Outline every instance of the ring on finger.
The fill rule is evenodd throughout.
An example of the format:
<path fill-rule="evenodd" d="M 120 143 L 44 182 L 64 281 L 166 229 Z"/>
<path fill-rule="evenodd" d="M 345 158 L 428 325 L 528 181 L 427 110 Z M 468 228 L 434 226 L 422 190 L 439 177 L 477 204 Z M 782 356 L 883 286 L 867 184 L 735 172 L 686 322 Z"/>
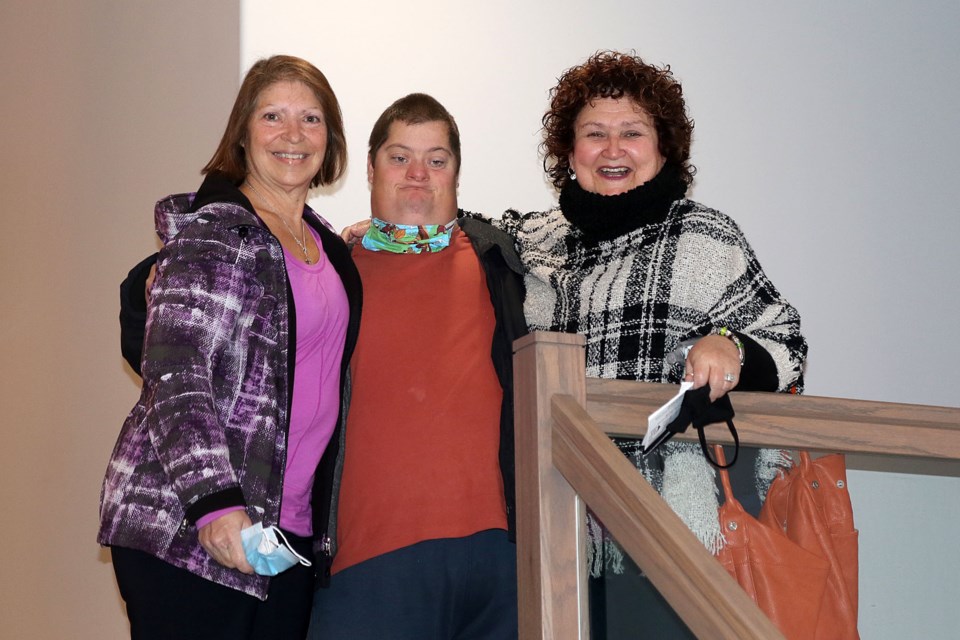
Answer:
<path fill-rule="evenodd" d="M 724 380 L 729 383 L 733 383 L 735 381 L 736 377 L 733 373 L 727 372 L 724 376 Z"/>

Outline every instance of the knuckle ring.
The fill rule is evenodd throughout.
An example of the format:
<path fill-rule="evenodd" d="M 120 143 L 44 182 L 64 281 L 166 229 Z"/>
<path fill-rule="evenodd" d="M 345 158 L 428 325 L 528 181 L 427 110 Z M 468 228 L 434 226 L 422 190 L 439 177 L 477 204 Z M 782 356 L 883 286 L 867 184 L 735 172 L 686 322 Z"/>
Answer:
<path fill-rule="evenodd" d="M 735 379 L 736 379 L 734 374 L 729 372 L 724 375 L 724 380 L 731 383 L 735 381 Z"/>

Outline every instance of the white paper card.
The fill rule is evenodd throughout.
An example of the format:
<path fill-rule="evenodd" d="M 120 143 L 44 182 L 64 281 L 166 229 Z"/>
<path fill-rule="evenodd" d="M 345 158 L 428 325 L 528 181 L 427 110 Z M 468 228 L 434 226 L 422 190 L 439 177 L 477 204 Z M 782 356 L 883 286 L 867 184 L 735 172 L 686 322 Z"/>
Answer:
<path fill-rule="evenodd" d="M 677 394 L 666 403 L 648 416 L 648 427 L 642 443 L 645 452 L 666 431 L 666 427 L 677 417 L 682 403 L 682 399 L 686 391 L 693 387 L 693 381 L 685 381 L 680 384 L 680 389 Z"/>

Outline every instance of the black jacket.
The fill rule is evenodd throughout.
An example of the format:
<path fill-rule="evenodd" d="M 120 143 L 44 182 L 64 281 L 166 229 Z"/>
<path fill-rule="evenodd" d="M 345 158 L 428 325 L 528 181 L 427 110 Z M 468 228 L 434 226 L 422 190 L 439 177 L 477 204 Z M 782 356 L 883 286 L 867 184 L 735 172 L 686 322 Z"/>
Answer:
<path fill-rule="evenodd" d="M 491 352 L 493 363 L 503 391 L 500 426 L 500 463 L 504 484 L 509 532 L 514 540 L 516 515 L 515 494 L 513 364 L 513 342 L 528 333 L 523 307 L 525 292 L 523 268 L 511 236 L 483 221 L 461 217 L 459 225 L 472 242 L 485 273 L 496 320 L 494 339 Z"/>

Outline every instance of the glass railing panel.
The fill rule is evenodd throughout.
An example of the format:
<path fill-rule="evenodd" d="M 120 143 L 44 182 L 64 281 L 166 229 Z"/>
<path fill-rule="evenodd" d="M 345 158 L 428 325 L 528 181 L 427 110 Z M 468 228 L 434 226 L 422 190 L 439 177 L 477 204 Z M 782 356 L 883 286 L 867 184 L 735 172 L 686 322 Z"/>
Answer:
<path fill-rule="evenodd" d="M 687 639 L 694 640 L 695 636 L 643 572 L 591 512 L 588 516 L 587 529 L 590 534 L 589 550 L 587 556 L 589 564 L 589 600 L 590 636 L 591 640 L 624 640 L 642 638 L 681 640 Z M 757 516 L 761 505 L 758 483 L 763 488 L 766 484 L 757 480 L 757 461 L 761 457 L 758 449 L 742 447 L 736 463 L 730 472 L 735 495 L 747 511 Z M 643 470 L 637 470 L 660 490 L 665 476 L 671 481 L 671 465 L 678 462 L 669 458 L 670 454 L 650 456 L 644 461 L 637 457 L 639 441 L 618 438 L 614 440 L 623 453 Z M 723 499 L 717 480 L 715 496 L 706 496 L 706 500 L 716 499 L 718 505 Z M 733 447 L 725 447 L 727 459 L 732 459 Z M 684 478 L 673 476 L 674 482 L 684 482 Z M 708 474 L 715 476 L 712 467 L 708 467 Z"/>

